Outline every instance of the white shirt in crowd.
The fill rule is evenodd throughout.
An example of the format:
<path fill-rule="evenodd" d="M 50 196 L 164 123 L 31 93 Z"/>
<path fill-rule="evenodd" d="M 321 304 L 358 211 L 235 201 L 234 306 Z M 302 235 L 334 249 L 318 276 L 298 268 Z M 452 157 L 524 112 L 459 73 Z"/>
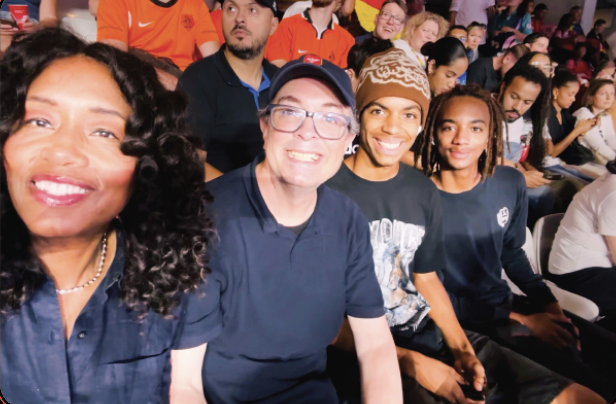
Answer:
<path fill-rule="evenodd" d="M 603 236 L 616 236 L 616 175 L 608 172 L 581 190 L 574 198 L 560 224 L 549 259 L 549 272 L 558 275 L 571 273 L 585 268 L 598 267 L 610 268 L 616 265 L 613 257 Z"/>
<path fill-rule="evenodd" d="M 392 42 L 395 48 L 403 50 L 410 59 L 414 63 L 424 71 L 426 67 L 426 57 L 420 53 L 415 51 L 409 44 L 405 39 L 399 39 Z"/>
<path fill-rule="evenodd" d="M 283 16 L 283 19 L 291 17 L 291 16 L 303 13 L 306 10 L 312 7 L 312 1 L 308 0 L 309 1 L 298 1 L 292 4 L 285 12 Z M 339 24 L 339 21 L 335 13 L 332 18 L 334 23 Z"/>
<path fill-rule="evenodd" d="M 603 164 L 616 159 L 616 132 L 614 128 L 614 124 L 610 114 L 605 114 L 601 116 L 601 124 L 587 132 L 580 142 L 584 146 L 592 150 L 595 154 L 596 159 L 598 164 Z M 594 114 L 588 108 L 582 107 L 572 115 L 576 118 L 576 125 L 581 120 L 594 118 Z"/>
<path fill-rule="evenodd" d="M 450 7 L 449 11 L 453 11 L 457 12 L 455 19 L 455 25 L 461 25 L 466 27 L 473 22 L 481 23 L 487 25 L 488 21 L 487 9 L 490 7 L 495 5 L 495 0 L 453 0 Z M 485 43 L 485 35 L 481 43 Z"/>

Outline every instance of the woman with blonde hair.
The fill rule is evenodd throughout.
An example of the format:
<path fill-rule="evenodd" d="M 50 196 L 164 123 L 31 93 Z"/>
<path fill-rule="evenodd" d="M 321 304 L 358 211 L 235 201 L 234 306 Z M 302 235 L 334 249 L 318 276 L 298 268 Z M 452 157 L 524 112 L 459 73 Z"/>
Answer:
<path fill-rule="evenodd" d="M 424 70 L 426 69 L 426 58 L 421 52 L 422 46 L 429 42 L 434 42 L 444 37 L 448 31 L 449 27 L 449 23 L 442 17 L 436 14 L 428 12 L 422 12 L 410 18 L 407 22 L 400 39 L 393 42 L 395 47 L 402 50 L 415 62 Z"/>

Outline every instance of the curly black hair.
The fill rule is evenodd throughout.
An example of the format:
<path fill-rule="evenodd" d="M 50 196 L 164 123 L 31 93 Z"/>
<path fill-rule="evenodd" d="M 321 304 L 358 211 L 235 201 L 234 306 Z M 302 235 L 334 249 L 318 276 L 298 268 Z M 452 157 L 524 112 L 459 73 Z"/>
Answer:
<path fill-rule="evenodd" d="M 25 100 L 30 84 L 55 60 L 73 57 L 87 57 L 107 66 L 132 111 L 125 128 L 126 136 L 120 147 L 125 155 L 138 157 L 132 182 L 133 194 L 119 216 L 124 240 L 125 262 L 120 297 L 129 310 L 145 315 L 149 310 L 168 318 L 184 292 L 196 289 L 204 280 L 209 271 L 206 247 L 213 236 L 213 224 L 205 206 L 213 200 L 204 183 L 204 167 L 197 154 L 200 141 L 191 135 L 186 125 L 187 103 L 181 94 L 165 90 L 158 80 L 154 68 L 131 55 L 101 43 L 87 44 L 73 34 L 59 28 L 50 28 L 16 37 L 0 63 L 0 98 L 0 141 L 2 154 L 6 140 L 21 126 L 25 111 Z M 0 313 L 15 312 L 46 280 L 43 264 L 34 253 L 28 229 L 14 208 L 8 191 L 6 174 L 3 170 L 0 177 L 1 258 L 0 281 Z"/>
<path fill-rule="evenodd" d="M 438 169 L 440 162 L 440 156 L 436 144 L 437 133 L 439 121 L 439 114 L 442 107 L 447 101 L 459 97 L 473 97 L 485 103 L 489 110 L 490 116 L 488 145 L 485 152 L 480 156 L 478 169 L 481 175 L 481 180 L 484 181 L 488 176 L 492 176 L 498 163 L 502 157 L 504 140 L 503 133 L 504 114 L 501 107 L 487 90 L 476 84 L 457 85 L 451 90 L 432 99 L 426 121 L 425 128 L 416 140 L 415 167 L 418 167 L 420 160 L 423 164 L 422 172 L 430 178 Z"/>

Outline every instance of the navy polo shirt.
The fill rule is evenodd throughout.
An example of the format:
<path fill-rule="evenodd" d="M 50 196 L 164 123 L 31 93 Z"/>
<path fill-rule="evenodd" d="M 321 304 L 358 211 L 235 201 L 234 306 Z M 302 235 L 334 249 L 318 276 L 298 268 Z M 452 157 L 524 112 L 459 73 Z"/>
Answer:
<path fill-rule="evenodd" d="M 255 166 L 263 159 L 258 157 L 252 164 L 227 174 L 209 183 L 208 188 L 215 198 L 211 208 L 219 238 L 210 263 L 212 275 L 219 282 L 224 328 L 220 336 L 208 344 L 203 371 L 204 391 L 209 404 L 260 403 L 338 403 L 335 390 L 325 374 L 326 362 L 326 348 L 336 337 L 345 315 L 362 318 L 376 318 L 384 315 L 383 298 L 375 275 L 368 222 L 355 203 L 349 198 L 325 186 L 319 187 L 315 211 L 303 231 L 298 235 L 291 229 L 278 224 L 262 198 L 255 175 Z"/>
<path fill-rule="evenodd" d="M 173 312 L 174 318 L 166 319 L 152 312 L 148 313 L 143 320 L 137 321 L 134 314 L 129 313 L 119 299 L 124 262 L 123 239 L 118 231 L 118 245 L 114 259 L 106 275 L 76 320 L 70 339 L 66 342 L 54 283 L 50 278 L 23 304 L 18 312 L 1 318 L 0 380 L 2 393 L 8 402 L 15 404 L 50 404 L 169 403 L 170 370 L 170 350 L 191 348 L 204 344 L 216 336 L 221 331 L 221 317 L 217 289 L 211 288 L 209 282 L 202 286 L 205 295 L 190 294 L 185 296 Z"/>

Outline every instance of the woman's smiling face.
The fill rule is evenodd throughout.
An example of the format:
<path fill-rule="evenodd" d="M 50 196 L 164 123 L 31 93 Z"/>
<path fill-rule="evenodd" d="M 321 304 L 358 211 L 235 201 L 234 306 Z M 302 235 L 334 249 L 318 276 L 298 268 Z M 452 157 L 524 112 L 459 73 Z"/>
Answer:
<path fill-rule="evenodd" d="M 5 142 L 3 153 L 9 193 L 15 209 L 32 234 L 42 237 L 69 237 L 98 231 L 120 213 L 131 197 L 131 185 L 137 158 L 124 155 L 119 148 L 124 138 L 126 121 L 132 111 L 107 67 L 91 59 L 79 56 L 55 61 L 32 82 L 27 93 L 23 123 Z"/>

